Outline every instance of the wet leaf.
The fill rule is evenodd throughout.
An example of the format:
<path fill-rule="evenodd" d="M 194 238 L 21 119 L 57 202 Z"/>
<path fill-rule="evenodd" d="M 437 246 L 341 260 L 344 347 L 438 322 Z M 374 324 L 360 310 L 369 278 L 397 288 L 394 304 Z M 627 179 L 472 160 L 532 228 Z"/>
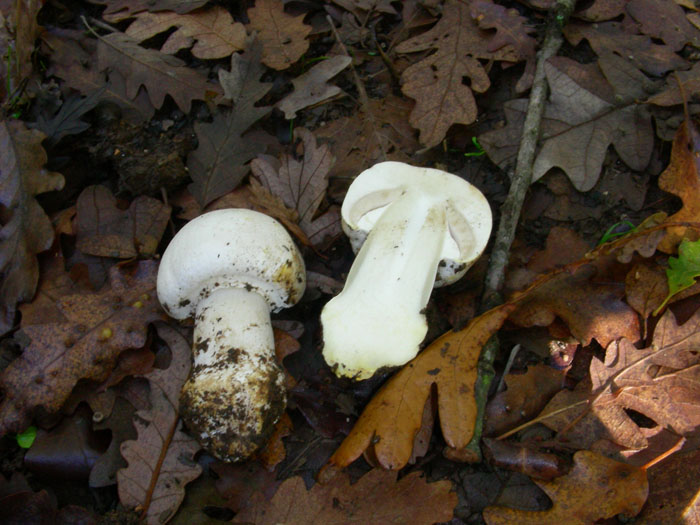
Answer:
<path fill-rule="evenodd" d="M 285 113 L 285 118 L 291 120 L 295 118 L 298 110 L 322 103 L 342 93 L 339 87 L 329 84 L 328 81 L 349 65 L 352 60 L 349 56 L 339 55 L 323 60 L 308 71 L 293 80 L 294 91 L 279 102 L 276 107 Z"/>
<path fill-rule="evenodd" d="M 487 507 L 483 512 L 484 519 L 488 525 L 511 524 L 515 523 L 539 525 L 567 523 L 573 525 L 588 525 L 602 519 L 611 518 L 619 514 L 629 517 L 637 515 L 646 501 L 648 492 L 648 483 L 645 471 L 588 451 L 579 451 L 574 456 L 574 466 L 570 473 L 563 477 L 550 481 L 534 481 L 553 501 L 553 507 L 546 511 L 538 512 L 509 509 L 502 507 Z"/>
<path fill-rule="evenodd" d="M 37 130 L 28 130 L 21 122 L 15 121 L 0 122 L 0 205 L 2 209 L 2 227 L 0 231 L 0 334 L 6 333 L 14 324 L 16 303 L 31 300 L 35 292 L 39 275 L 36 254 L 50 248 L 54 238 L 51 222 L 35 199 L 37 195 L 64 187 L 63 175 L 47 171 L 44 166 L 48 158 L 41 144 L 44 134 Z"/>
<path fill-rule="evenodd" d="M 191 365 L 191 353 L 188 342 L 174 328 L 160 323 L 157 328 L 159 335 L 168 345 L 171 351 L 171 362 L 167 369 L 156 369 L 146 375 L 150 385 L 150 409 L 137 411 L 134 421 L 138 434 L 137 440 L 122 442 L 121 451 L 129 466 L 120 470 L 117 475 L 120 502 L 131 509 L 137 507 L 144 522 L 150 525 L 158 525 L 167 521 L 175 514 L 184 497 L 185 485 L 200 475 L 202 469 L 193 459 L 200 446 L 195 440 L 182 431 L 182 423 L 178 415 L 178 403 L 181 387 L 187 379 Z"/>
<path fill-rule="evenodd" d="M 108 376 L 119 354 L 126 349 L 142 347 L 145 342 L 147 324 L 164 316 L 156 299 L 156 264 L 145 260 L 133 268 L 113 268 L 110 273 L 110 284 L 98 293 L 61 296 L 56 302 L 64 320 L 49 323 L 23 326 L 23 332 L 31 339 L 31 343 L 18 358 L 11 363 L 0 377 L 0 386 L 6 395 L 0 406 L 0 434 L 19 431 L 26 426 L 34 409 L 40 406 L 49 412 L 55 412 L 63 405 L 78 380 L 83 378 L 100 381 Z"/>
<path fill-rule="evenodd" d="M 414 443 L 414 437 L 420 428 L 425 404 L 433 384 L 437 385 L 439 417 L 443 436 L 448 446 L 458 449 L 464 448 L 472 438 L 476 416 L 476 404 L 473 391 L 477 375 L 476 365 L 483 345 L 500 327 L 513 305 L 505 305 L 494 309 L 474 319 L 462 330 L 448 333 L 437 339 L 390 379 L 370 401 L 350 433 L 330 459 L 329 464 L 341 467 L 346 467 L 370 447 L 382 468 L 398 470 L 406 465 L 411 455 Z"/>
<path fill-rule="evenodd" d="M 134 199 L 127 210 L 118 209 L 116 199 L 105 186 L 87 186 L 78 198 L 76 222 L 77 247 L 85 254 L 126 259 L 139 256 L 150 257 L 154 255 L 168 222 L 172 209 L 158 200 L 147 196 L 140 196 Z"/>
<path fill-rule="evenodd" d="M 449 481 L 426 483 L 418 472 L 414 472 L 396 481 L 396 473 L 373 469 L 352 486 L 347 475 L 339 473 L 327 484 L 316 483 L 308 492 L 301 477 L 291 478 L 282 483 L 269 503 L 258 492 L 254 495 L 252 504 L 237 515 L 232 523 L 253 523 L 260 525 L 283 523 L 299 523 L 325 525 L 351 523 L 375 523 L 384 522 L 422 524 L 431 524 L 450 520 L 457 500 Z"/>
<path fill-rule="evenodd" d="M 242 50 L 245 46 L 246 32 L 243 24 L 235 22 L 229 12 L 220 6 L 214 6 L 209 9 L 183 14 L 168 11 L 155 13 L 143 12 L 138 14 L 135 21 L 128 27 L 125 33 L 137 41 L 142 42 L 173 27 L 177 28 L 176 32 L 171 33 L 159 50 L 164 53 L 175 54 L 180 50 L 191 47 L 191 51 L 194 56 L 201 59 L 212 59 L 228 57 L 234 52 Z"/>
<path fill-rule="evenodd" d="M 255 6 L 247 11 L 250 22 L 250 27 L 257 32 L 263 46 L 262 62 L 269 67 L 278 70 L 286 69 L 296 62 L 307 51 L 309 44 L 307 37 L 313 28 L 303 23 L 304 15 L 294 16 L 289 15 L 284 12 L 284 3 L 280 0 L 256 0 Z"/>
<path fill-rule="evenodd" d="M 268 155 L 260 155 L 251 162 L 251 168 L 255 176 L 270 193 L 281 198 L 285 205 L 297 212 L 299 225 L 312 243 L 316 244 L 340 233 L 340 218 L 337 208 L 332 208 L 323 215 L 316 217 L 317 211 L 326 193 L 329 172 L 333 164 L 334 159 L 327 145 L 318 146 L 314 134 L 303 128 L 296 128 L 295 137 L 300 143 L 301 152 L 297 155 L 286 154 L 277 159 Z"/>

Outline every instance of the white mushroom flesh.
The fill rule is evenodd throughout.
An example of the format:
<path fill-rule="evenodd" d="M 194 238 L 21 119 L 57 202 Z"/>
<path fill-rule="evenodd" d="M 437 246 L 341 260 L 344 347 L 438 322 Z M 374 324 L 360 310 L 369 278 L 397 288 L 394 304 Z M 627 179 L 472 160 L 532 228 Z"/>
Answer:
<path fill-rule="evenodd" d="M 351 186 L 343 206 L 344 229 L 358 253 L 347 278 L 343 291 L 325 306 L 321 315 L 325 359 L 338 375 L 361 379 L 370 378 L 379 368 L 403 365 L 415 356 L 427 332 L 427 323 L 423 312 L 434 285 L 448 284 L 460 278 L 484 249 L 491 229 L 491 212 L 485 198 L 478 190 L 460 178 L 441 171 L 389 162 L 380 164 L 362 173 Z M 471 212 L 472 216 L 468 219 L 463 216 Z"/>

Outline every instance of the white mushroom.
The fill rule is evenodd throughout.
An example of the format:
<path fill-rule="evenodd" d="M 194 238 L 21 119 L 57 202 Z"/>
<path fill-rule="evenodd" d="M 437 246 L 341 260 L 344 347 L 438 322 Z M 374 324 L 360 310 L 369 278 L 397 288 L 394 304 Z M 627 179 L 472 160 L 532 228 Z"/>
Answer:
<path fill-rule="evenodd" d="M 338 376 L 349 376 L 359 380 L 369 378 L 380 368 L 403 365 L 416 355 L 427 331 L 427 323 L 423 312 L 434 286 L 450 284 L 460 278 L 480 255 L 488 242 L 492 223 L 491 212 L 488 202 L 480 191 L 461 178 L 436 169 L 414 167 L 400 162 L 382 162 L 361 173 L 350 186 L 342 206 L 343 227 L 357 253 L 342 292 L 326 304 L 321 315 L 324 345 L 322 354 Z"/>
<path fill-rule="evenodd" d="M 284 228 L 269 216 L 246 209 L 225 209 L 204 214 L 185 225 L 173 239 L 163 255 L 158 274 L 157 291 L 162 306 L 173 317 L 179 319 L 194 317 L 194 361 L 191 376 L 183 387 L 180 398 L 180 415 L 205 448 L 222 460 L 234 461 L 247 457 L 267 439 L 287 405 L 283 371 L 276 361 L 270 313 L 295 304 L 303 294 L 305 287 L 305 268 L 300 253 Z"/>

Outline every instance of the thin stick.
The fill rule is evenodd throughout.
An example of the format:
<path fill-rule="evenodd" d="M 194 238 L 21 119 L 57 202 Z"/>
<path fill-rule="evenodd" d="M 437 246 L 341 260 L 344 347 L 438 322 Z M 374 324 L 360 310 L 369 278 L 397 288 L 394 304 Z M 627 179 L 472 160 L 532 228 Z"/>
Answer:
<path fill-rule="evenodd" d="M 644 465 L 639 468 L 642 470 L 648 470 L 648 469 L 682 448 L 686 441 L 685 437 L 680 437 L 680 438 L 675 445 L 665 452 L 661 454 Z"/>

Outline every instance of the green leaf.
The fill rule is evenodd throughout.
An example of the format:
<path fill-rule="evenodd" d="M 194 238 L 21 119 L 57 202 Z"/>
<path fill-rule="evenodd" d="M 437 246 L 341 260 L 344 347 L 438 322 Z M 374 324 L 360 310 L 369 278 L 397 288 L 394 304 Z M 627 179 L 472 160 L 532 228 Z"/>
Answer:
<path fill-rule="evenodd" d="M 668 282 L 669 291 L 668 295 L 660 306 L 654 311 L 654 315 L 658 314 L 660 310 L 664 307 L 671 297 L 695 284 L 695 280 L 700 274 L 700 240 L 692 242 L 687 240 L 683 240 L 678 249 L 678 258 L 671 257 L 668 261 L 669 267 L 666 271 Z"/>
<path fill-rule="evenodd" d="M 31 447 L 36 437 L 37 432 L 37 428 L 34 426 L 30 426 L 24 431 L 16 435 L 16 439 L 18 444 L 21 448 L 28 449 Z"/>

